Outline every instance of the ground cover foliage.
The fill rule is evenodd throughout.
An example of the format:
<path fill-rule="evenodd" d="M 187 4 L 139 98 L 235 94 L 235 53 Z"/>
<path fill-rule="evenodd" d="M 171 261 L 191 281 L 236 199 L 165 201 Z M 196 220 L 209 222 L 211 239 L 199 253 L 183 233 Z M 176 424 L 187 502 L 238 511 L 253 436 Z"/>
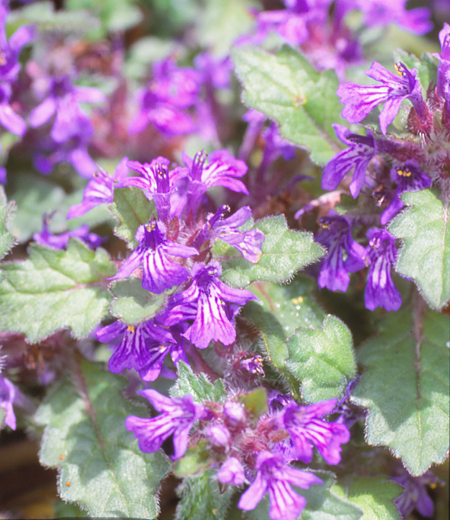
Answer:
<path fill-rule="evenodd" d="M 20 432 L 40 442 L 39 460 L 43 467 L 57 469 L 57 494 L 50 500 L 48 517 L 84 517 L 210 520 L 392 520 L 448 517 L 450 294 L 450 12 L 446 2 L 386 2 L 382 0 L 230 0 L 0 1 L 0 416 L 0 443 Z M 25 518 L 23 504 L 0 499 L 0 514 Z"/>

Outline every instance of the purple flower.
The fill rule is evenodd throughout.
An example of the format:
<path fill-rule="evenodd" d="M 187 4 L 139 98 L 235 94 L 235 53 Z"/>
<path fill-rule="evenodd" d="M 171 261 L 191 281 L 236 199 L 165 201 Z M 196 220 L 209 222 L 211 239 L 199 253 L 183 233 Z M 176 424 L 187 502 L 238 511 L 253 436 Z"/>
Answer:
<path fill-rule="evenodd" d="M 365 24 L 369 26 L 379 25 L 383 26 L 394 23 L 407 30 L 416 34 L 424 34 L 430 31 L 434 27 L 430 20 L 430 11 L 426 8 L 418 8 L 407 11 L 405 7 L 407 0 L 356 0 L 358 7 L 365 15 Z"/>
<path fill-rule="evenodd" d="M 350 279 L 347 268 L 349 262 L 358 263 L 359 268 L 363 268 L 365 264 L 366 253 L 365 248 L 352 239 L 351 228 L 349 219 L 343 216 L 331 216 L 321 219 L 321 224 L 324 228 L 316 237 L 316 241 L 323 245 L 327 248 L 327 254 L 322 260 L 318 282 L 321 288 L 326 287 L 333 291 L 340 291 L 345 292 L 348 287 Z M 343 251 L 349 256 L 344 262 Z"/>
<path fill-rule="evenodd" d="M 169 398 L 161 394 L 155 390 L 150 389 L 137 392 L 147 399 L 148 399 L 157 411 L 162 412 L 158 417 L 150 419 L 133 416 L 128 417 L 125 422 L 127 430 L 134 432 L 134 436 L 138 438 L 140 450 L 146 453 L 154 452 L 158 450 L 166 439 L 173 435 L 174 454 L 173 459 L 177 459 L 183 456 L 187 448 L 189 432 L 195 422 L 203 416 L 204 408 L 202 405 L 194 403 L 190 395 L 183 396 L 182 398 Z"/>
<path fill-rule="evenodd" d="M 90 156 L 87 150 L 88 145 L 93 132 L 92 126 L 89 120 L 89 125 L 85 127 L 83 134 L 76 135 L 63 143 L 57 143 L 50 139 L 45 139 L 39 143 L 39 146 L 33 157 L 34 165 L 39 171 L 45 175 L 49 175 L 52 171 L 55 165 L 64 162 L 71 164 L 80 175 L 86 178 L 92 178 L 97 168 L 95 163 Z"/>
<path fill-rule="evenodd" d="M 226 426 L 222 424 L 214 424 L 205 429 L 205 434 L 208 440 L 212 445 L 220 447 L 228 447 L 231 441 L 231 437 L 230 432 Z"/>
<path fill-rule="evenodd" d="M 177 361 L 180 356 L 178 346 L 170 332 L 150 320 L 136 325 L 128 325 L 119 320 L 97 331 L 97 338 L 100 342 L 108 343 L 123 335 L 120 344 L 111 357 L 108 364 L 111 372 L 120 373 L 126 369 L 135 369 L 145 381 L 153 381 L 159 376 L 165 357 L 169 352 Z M 181 356 L 185 359 L 184 351 Z"/>
<path fill-rule="evenodd" d="M 433 517 L 434 511 L 434 504 L 427 491 L 427 486 L 434 488 L 438 484 L 445 484 L 441 481 L 429 470 L 419 477 L 413 477 L 403 470 L 402 475 L 392 477 L 393 481 L 401 485 L 405 490 L 402 494 L 393 501 L 403 518 L 407 518 L 415 508 L 422 516 L 429 518 Z"/>
<path fill-rule="evenodd" d="M 5 411 L 5 417 L 4 421 L 7 426 L 14 430 L 16 429 L 16 418 L 13 409 L 13 402 L 16 396 L 16 388 L 9 380 L 5 378 L 0 374 L 0 408 L 3 408 Z"/>
<path fill-rule="evenodd" d="M 295 456 L 300 460 L 307 463 L 311 462 L 313 453 L 313 445 L 317 448 L 319 452 L 328 464 L 338 464 L 340 461 L 341 444 L 347 443 L 350 438 L 350 433 L 345 425 L 334 422 L 327 422 L 321 419 L 325 415 L 329 414 L 334 410 L 337 400 L 332 399 L 330 400 L 306 406 L 301 406 L 294 403 L 288 404 L 280 414 L 276 417 L 278 425 L 281 429 L 287 430 L 291 437 L 295 450 Z"/>
<path fill-rule="evenodd" d="M 86 126 L 91 126 L 90 118 L 80 109 L 79 102 L 92 103 L 97 103 L 105 101 L 105 95 L 99 90 L 92 87 L 85 87 L 73 86 L 67 76 L 61 76 L 50 79 L 48 95 L 45 100 L 31 111 L 29 118 L 29 122 L 32 127 L 37 127 L 42 125 L 56 115 L 50 135 L 56 143 L 61 143 L 66 141 L 73 137 L 84 133 Z"/>
<path fill-rule="evenodd" d="M 51 247 L 57 249 L 65 249 L 69 242 L 70 238 L 76 238 L 82 241 L 89 247 L 93 249 L 97 248 L 105 239 L 95 234 L 89 232 L 89 226 L 85 224 L 76 229 L 57 235 L 50 233 L 48 226 L 52 216 L 44 215 L 42 231 L 33 235 L 33 239 L 39 244 L 47 247 Z"/>
<path fill-rule="evenodd" d="M 219 481 L 223 484 L 230 484 L 238 486 L 242 485 L 245 481 L 245 477 L 244 470 L 239 460 L 235 457 L 230 457 L 222 464 L 217 475 Z"/>
<path fill-rule="evenodd" d="M 198 152 L 193 160 L 183 152 L 183 161 L 189 170 L 189 181 L 186 191 L 186 211 L 188 215 L 191 211 L 195 216 L 204 194 L 211 186 L 221 186 L 240 193 L 249 194 L 247 188 L 239 178 L 245 175 L 248 169 L 246 164 L 242 161 L 231 156 L 227 150 L 220 150 L 211 153 L 209 156 L 208 165 L 205 164 L 208 156 L 203 152 Z"/>
<path fill-rule="evenodd" d="M 367 136 L 363 136 L 351 133 L 348 129 L 341 125 L 333 124 L 337 137 L 345 144 L 349 146 L 349 148 L 338 153 L 324 168 L 321 187 L 330 191 L 336 189 L 346 174 L 354 168 L 353 179 L 349 187 L 353 198 L 356 198 L 365 182 L 365 173 L 369 163 L 376 153 L 376 143 L 371 132 L 367 130 Z"/>
<path fill-rule="evenodd" d="M 394 182 L 397 182 L 397 187 L 393 199 L 387 208 L 383 212 L 381 216 L 381 224 L 385 225 L 405 206 L 400 197 L 402 193 L 417 191 L 431 187 L 432 181 L 428 176 L 420 171 L 414 161 L 407 161 L 403 167 L 397 166 L 391 170 L 391 177 Z"/>
<path fill-rule="evenodd" d="M 117 166 L 113 176 L 106 173 L 100 166 L 94 174 L 94 178 L 88 182 L 83 194 L 83 199 L 82 203 L 72 206 L 67 215 L 67 219 L 78 218 L 98 205 L 104 203 L 112 203 L 114 196 L 114 183 L 122 180 L 128 176 L 128 158 L 124 157 Z"/>
<path fill-rule="evenodd" d="M 441 53 L 438 55 L 439 61 L 437 79 L 437 92 L 440 97 L 445 100 L 449 99 L 450 87 L 450 25 L 444 22 L 444 28 L 439 32 L 439 37 L 441 45 Z"/>
<path fill-rule="evenodd" d="M 341 115 L 350 123 L 360 123 L 379 103 L 386 102 L 379 118 L 381 131 L 385 136 L 388 125 L 395 119 L 403 100 L 410 99 L 419 118 L 427 119 L 426 107 L 423 100 L 416 69 L 408 70 L 401 62 L 395 66 L 399 75 L 394 75 L 378 63 L 374 62 L 365 74 L 381 83 L 381 85 L 362 86 L 350 82 L 341 84 L 336 92 L 341 98 L 340 102 L 345 105 Z"/>
<path fill-rule="evenodd" d="M 15 80 L 20 69 L 20 65 L 18 60 L 21 49 L 32 40 L 35 34 L 35 26 L 22 26 L 7 40 L 4 21 L 7 12 L 3 9 L 0 18 L 0 80 L 7 82 L 11 82 Z"/>
<path fill-rule="evenodd" d="M 194 320 L 192 324 L 183 335 L 199 348 L 206 348 L 212 340 L 221 341 L 224 345 L 229 345 L 235 341 L 236 333 L 233 321 L 235 316 L 243 305 L 249 301 L 257 299 L 250 291 L 234 289 L 229 287 L 219 280 L 222 270 L 219 262 L 213 261 L 209 265 L 195 264 L 191 272 L 192 282 L 188 289 L 171 297 L 167 307 L 157 319 L 166 326 L 170 326 L 185 320 Z"/>
<path fill-rule="evenodd" d="M 237 507 L 247 511 L 255 508 L 267 492 L 269 493 L 270 507 L 269 515 L 272 520 L 297 520 L 306 504 L 306 499 L 298 495 L 292 490 L 291 485 L 306 489 L 315 484 L 323 484 L 322 480 L 311 473 L 293 468 L 285 464 L 282 455 L 269 453 L 265 451 L 259 453 L 256 462 L 256 466 L 257 474 L 255 480 L 241 497 Z"/>
<path fill-rule="evenodd" d="M 11 87 L 8 83 L 0 84 L 0 124 L 12 133 L 18 135 L 23 136 L 26 131 L 26 124 L 24 120 L 14 112 L 12 108 L 9 103 L 9 101 L 11 94 Z"/>
<path fill-rule="evenodd" d="M 143 190 L 148 198 L 152 199 L 155 203 L 156 208 L 159 220 L 165 223 L 170 217 L 181 215 L 184 207 L 184 202 L 177 201 L 177 182 L 182 178 L 188 174 L 185 168 L 177 167 L 169 171 L 169 167 L 170 161 L 163 157 L 158 157 L 150 163 L 146 163 L 142 164 L 137 161 L 128 161 L 127 166 L 142 175 L 142 177 L 131 177 L 123 180 L 117 184 L 117 188 L 126 187 L 137 187 Z"/>
<path fill-rule="evenodd" d="M 396 288 L 392 280 L 391 269 L 395 262 L 397 257 L 397 251 L 394 244 L 395 238 L 383 229 L 372 228 L 368 230 L 367 235 L 369 241 L 369 245 L 366 249 L 370 262 L 370 266 L 365 294 L 365 302 L 366 308 L 373 311 L 377 307 L 383 307 L 388 311 L 397 310 L 400 308 L 402 301 L 400 293 Z"/>
<path fill-rule="evenodd" d="M 229 207 L 224 205 L 220 207 L 214 215 L 210 214 L 205 224 L 200 231 L 195 240 L 193 245 L 199 249 L 203 243 L 214 238 L 218 238 L 229 244 L 238 250 L 243 256 L 247 260 L 253 263 L 257 263 L 261 255 L 261 246 L 265 239 L 264 234 L 258 229 L 247 231 L 239 231 L 238 228 L 247 222 L 252 216 L 252 212 L 249 206 L 241 208 L 231 216 L 227 218 L 223 218 L 224 213 L 231 211 Z"/>
<path fill-rule="evenodd" d="M 155 294 L 160 294 L 175 285 L 179 285 L 185 281 L 189 275 L 188 270 L 183 266 L 170 260 L 169 256 L 173 256 L 185 258 L 198 254 L 198 251 L 194 248 L 175 243 L 165 237 L 166 227 L 163 223 L 154 221 L 148 224 L 139 226 L 135 237 L 139 244 L 135 250 L 123 264 L 116 275 L 110 279 L 126 278 L 131 275 L 133 271 L 143 264 L 143 270 L 142 287 L 147 290 Z"/>
<path fill-rule="evenodd" d="M 201 76 L 195 69 L 185 68 L 178 68 L 172 58 L 155 63 L 153 67 L 153 79 L 146 89 L 138 93 L 138 99 L 140 107 L 139 111 L 130 123 L 129 132 L 133 134 L 143 131 L 150 122 L 161 132 L 168 136 L 178 135 L 193 132 L 196 126 L 191 116 L 183 111 L 195 104 L 199 93 Z"/>

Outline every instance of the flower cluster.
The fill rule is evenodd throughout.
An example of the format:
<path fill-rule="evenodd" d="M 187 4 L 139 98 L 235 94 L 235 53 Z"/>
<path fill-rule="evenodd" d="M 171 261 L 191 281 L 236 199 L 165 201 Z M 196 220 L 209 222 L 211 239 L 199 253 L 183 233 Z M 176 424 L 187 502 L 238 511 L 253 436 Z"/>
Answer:
<path fill-rule="evenodd" d="M 145 390 L 139 393 L 148 400 L 161 415 L 151 419 L 130 416 L 126 421 L 126 427 L 138 438 L 140 449 L 145 452 L 156 452 L 167 438 L 173 436 L 174 460 L 182 457 L 187 450 L 208 449 L 210 456 L 210 464 L 218 469 L 217 478 L 222 485 L 240 486 L 250 484 L 239 500 L 238 507 L 243 510 L 253 510 L 267 492 L 270 500 L 270 519 L 275 520 L 296 520 L 305 506 L 307 500 L 292 490 L 291 485 L 306 489 L 323 481 L 313 473 L 290 466 L 291 461 L 311 462 L 314 446 L 328 464 L 334 465 L 340 462 L 341 445 L 349 442 L 350 434 L 346 426 L 337 422 L 326 422 L 323 417 L 335 411 L 337 400 L 324 401 L 313 405 L 301 406 L 288 396 L 279 395 L 271 396 L 272 402 L 283 403 L 283 408 L 278 406 L 259 416 L 251 408 L 245 406 L 245 395 L 220 403 L 206 401 L 202 404 L 195 403 L 190 396 L 168 398 L 153 390 Z"/>

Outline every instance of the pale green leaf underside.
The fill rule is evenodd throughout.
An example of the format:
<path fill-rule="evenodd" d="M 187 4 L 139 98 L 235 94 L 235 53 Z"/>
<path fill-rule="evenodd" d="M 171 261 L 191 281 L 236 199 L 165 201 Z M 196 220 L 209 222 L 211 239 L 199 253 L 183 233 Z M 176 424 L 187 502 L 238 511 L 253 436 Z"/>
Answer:
<path fill-rule="evenodd" d="M 287 367 L 291 372 L 301 383 L 302 398 L 310 403 L 339 397 L 345 389 L 349 382 L 355 377 L 356 369 L 353 353 L 351 333 L 343 322 L 333 316 L 329 315 L 325 319 L 321 330 L 300 327 L 288 341 L 289 358 L 286 362 Z"/>
<path fill-rule="evenodd" d="M 389 231 L 397 238 L 403 239 L 404 243 L 399 253 L 397 263 L 397 270 L 401 275 L 413 279 L 430 306 L 438 310 L 445 306 L 450 299 L 450 238 L 449 207 L 442 202 L 433 190 L 423 190 L 418 192 L 403 194 L 402 199 L 410 208 L 398 216 L 389 227 Z"/>
<path fill-rule="evenodd" d="M 141 321 L 148 319 L 155 315 L 162 306 L 165 298 L 163 294 L 159 295 L 153 294 L 142 288 L 142 280 L 135 278 L 130 278 L 115 282 L 112 286 L 110 290 L 114 297 L 113 303 L 111 305 L 111 313 L 128 324 L 134 325 Z"/>
<path fill-rule="evenodd" d="M 250 46 L 241 46 L 233 48 L 232 55 L 236 72 L 244 87 L 243 101 L 247 105 L 261 112 L 279 123 L 281 135 L 288 140 L 310 151 L 312 160 L 319 164 L 326 164 L 340 149 L 331 123 L 347 124 L 340 115 L 342 108 L 336 95 L 339 82 L 333 69 L 319 74 L 306 59 L 294 49 L 286 45 L 275 55 L 256 47 Z"/>
<path fill-rule="evenodd" d="M 115 268 L 104 249 L 98 249 L 94 252 L 78 241 L 71 239 L 66 252 L 33 244 L 29 247 L 29 259 L 22 262 L 7 264 L 2 267 L 7 278 L 0 286 L 0 329 L 4 331 L 24 333 L 30 342 L 38 342 L 57 330 L 69 327 L 77 339 L 90 333 L 101 319 L 107 315 L 110 298 L 106 286 L 105 278 L 114 274 Z"/>
<path fill-rule="evenodd" d="M 103 371 L 96 365 L 84 361 L 83 366 L 74 368 L 73 380 L 61 384 L 39 408 L 35 418 L 39 424 L 46 426 L 40 453 L 41 463 L 46 466 L 61 468 L 58 480 L 61 497 L 66 501 L 76 502 L 87 508 L 92 517 L 156 518 L 158 511 L 156 494 L 161 482 L 171 464 L 161 452 L 145 454 L 140 451 L 132 432 L 126 431 L 124 423 L 127 416 L 134 414 L 142 416 L 142 409 L 131 404 L 122 397 L 122 392 L 126 386 L 126 380 L 116 375 Z M 83 399 L 75 386 L 85 391 Z"/>
<path fill-rule="evenodd" d="M 307 502 L 299 520 L 359 520 L 362 515 L 362 511 L 354 504 L 344 497 L 334 493 L 334 489 L 330 488 L 334 482 L 333 474 L 317 471 L 312 472 L 317 475 L 325 483 L 322 485 L 312 485 L 308 490 L 292 487 L 298 494 L 306 498 Z M 249 520 L 269 520 L 269 499 L 267 493 L 264 498 L 254 510 L 244 513 Z"/>
<path fill-rule="evenodd" d="M 124 188 L 116 188 L 114 191 L 114 202 L 108 206 L 112 214 L 118 222 L 118 226 L 114 230 L 115 234 L 127 242 L 130 249 L 134 249 L 138 244 L 135 238 L 136 231 L 140 225 L 148 223 L 154 210 L 154 203 L 148 200 L 140 188 L 133 187 L 128 187 Z"/>
<path fill-rule="evenodd" d="M 315 243 L 310 233 L 289 230 L 284 216 L 273 216 L 256 223 L 255 227 L 261 230 L 266 235 L 261 249 L 262 253 L 258 263 L 254 264 L 244 259 L 239 253 L 225 262 L 223 269 L 222 279 L 234 287 L 244 288 L 254 281 L 261 280 L 279 283 L 285 282 L 300 269 L 318 260 L 324 253 L 322 247 Z"/>
<path fill-rule="evenodd" d="M 440 463 L 444 461 L 449 448 L 449 351 L 450 323 L 447 316 L 428 311 L 423 321 L 422 338 L 418 344 L 416 358 L 416 341 L 412 333 L 414 325 L 412 317 L 405 313 L 394 313 L 381 323 L 381 334 L 369 341 L 358 350 L 358 359 L 367 369 L 359 383 L 352 398 L 354 402 L 369 409 L 366 426 L 368 444 L 388 446 L 402 460 L 412 475 L 421 475 L 434 463 Z"/>
<path fill-rule="evenodd" d="M 336 485 L 332 489 L 337 495 L 345 497 L 361 509 L 363 513 L 361 520 L 401 520 L 398 510 L 393 502 L 404 490 L 401 486 L 383 477 L 367 478 L 369 477 L 358 477 L 353 479 L 349 488 L 345 492 L 341 487 Z"/>
<path fill-rule="evenodd" d="M 193 477 L 186 478 L 178 491 L 181 496 L 181 500 L 177 508 L 175 520 L 225 520 L 228 507 L 231 497 L 235 490 L 232 485 L 221 491 L 219 488 L 217 477 L 212 477 L 212 470 L 205 470 L 201 475 Z"/>

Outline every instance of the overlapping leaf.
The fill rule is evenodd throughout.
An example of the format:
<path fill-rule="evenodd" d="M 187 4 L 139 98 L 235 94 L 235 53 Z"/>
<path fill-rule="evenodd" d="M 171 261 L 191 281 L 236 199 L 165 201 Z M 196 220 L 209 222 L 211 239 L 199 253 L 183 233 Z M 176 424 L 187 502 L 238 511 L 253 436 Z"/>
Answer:
<path fill-rule="evenodd" d="M 340 149 L 331 123 L 347 124 L 340 115 L 342 108 L 336 93 L 339 84 L 336 74 L 332 69 L 319 74 L 305 57 L 291 47 L 285 46 L 275 55 L 256 47 L 246 46 L 233 48 L 232 56 L 237 74 L 244 87 L 243 101 L 246 105 L 263 113 L 279 123 L 281 135 L 291 142 L 310 150 L 312 160 L 320 164 L 326 164 Z"/>
<path fill-rule="evenodd" d="M 71 239 L 66 252 L 34 244 L 29 247 L 29 260 L 4 265 L 3 269 L 8 278 L 0 285 L 0 329 L 4 331 L 24 333 L 30 342 L 38 342 L 56 330 L 69 327 L 77 339 L 88 335 L 100 320 L 107 315 L 110 298 L 107 288 L 106 277 L 114 275 L 115 269 L 107 254 L 103 249 L 91 250 L 79 241 Z"/>
<path fill-rule="evenodd" d="M 289 230 L 284 216 L 277 216 L 267 218 L 259 222 L 254 226 L 264 232 L 265 238 L 261 249 L 262 253 L 258 262 L 254 264 L 245 259 L 231 247 L 230 254 L 235 253 L 234 257 L 224 263 L 222 279 L 235 287 L 243 288 L 252 282 L 258 280 L 264 280 L 279 283 L 288 281 L 298 270 L 316 261 L 324 254 L 324 250 L 313 240 L 313 236 L 309 233 Z"/>
<path fill-rule="evenodd" d="M 171 389 L 171 395 L 177 397 L 182 397 L 185 395 L 190 395 L 194 401 L 201 402 L 206 400 L 209 401 L 219 402 L 227 395 L 224 386 L 222 379 L 217 380 L 215 383 L 211 383 L 208 378 L 204 373 L 194 374 L 191 368 L 185 363 L 180 360 L 178 367 L 178 378 L 176 383 Z"/>
<path fill-rule="evenodd" d="M 444 204 L 433 190 L 422 190 L 422 191 L 403 194 L 402 199 L 407 205 L 412 207 L 398 216 L 389 227 L 389 231 L 396 237 L 403 239 L 404 244 L 398 255 L 397 270 L 401 275 L 413 279 L 430 306 L 438 310 L 445 306 L 450 299 L 450 233 L 449 210 L 448 204 Z"/>
<path fill-rule="evenodd" d="M 369 409 L 366 428 L 368 444 L 388 446 L 401 459 L 412 475 L 419 475 L 423 473 L 434 463 L 440 463 L 444 461 L 449 448 L 449 351 L 450 323 L 447 316 L 430 311 L 421 319 L 413 317 L 406 311 L 399 313 L 393 313 L 380 324 L 380 335 L 370 340 L 358 350 L 358 359 L 367 369 L 359 383 L 352 398 L 354 402 Z"/>
<path fill-rule="evenodd" d="M 121 395 L 127 383 L 125 379 L 103 371 L 95 364 L 85 362 L 80 366 L 75 366 L 72 380 L 64 382 L 55 389 L 47 401 L 40 406 L 35 418 L 37 423 L 46 426 L 40 453 L 40 462 L 46 466 L 59 468 L 58 486 L 63 500 L 77 503 L 88 510 L 92 517 L 143 518 L 155 518 L 158 512 L 157 492 L 161 481 L 170 467 L 168 459 L 161 452 L 145 454 L 140 451 L 132 433 L 125 430 L 124 421 L 130 414 L 142 415 L 142 409 L 130 404 Z"/>

